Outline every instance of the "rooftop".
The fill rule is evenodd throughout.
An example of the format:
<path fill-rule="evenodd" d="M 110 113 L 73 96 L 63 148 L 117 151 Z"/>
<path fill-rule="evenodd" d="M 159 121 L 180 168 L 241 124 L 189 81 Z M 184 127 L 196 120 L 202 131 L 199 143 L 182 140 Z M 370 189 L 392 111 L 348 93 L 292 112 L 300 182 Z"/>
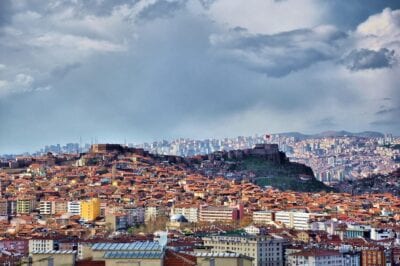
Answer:
<path fill-rule="evenodd" d="M 121 251 L 158 251 L 162 250 L 162 248 L 159 244 L 158 242 L 153 242 L 145 241 L 147 242 L 136 241 L 138 242 L 126 243 L 96 243 L 92 246 L 92 250 L 101 251 L 114 251 L 112 250 Z"/>

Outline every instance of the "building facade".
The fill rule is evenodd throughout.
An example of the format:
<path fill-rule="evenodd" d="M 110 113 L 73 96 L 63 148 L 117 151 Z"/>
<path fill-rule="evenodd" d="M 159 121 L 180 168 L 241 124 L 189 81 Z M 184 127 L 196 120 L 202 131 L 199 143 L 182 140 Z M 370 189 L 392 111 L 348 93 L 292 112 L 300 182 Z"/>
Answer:
<path fill-rule="evenodd" d="M 219 235 L 204 237 L 203 239 L 205 247 L 210 247 L 212 252 L 234 252 L 254 258 L 253 265 L 256 266 L 260 265 L 279 266 L 284 265 L 284 255 L 283 246 L 286 241 L 281 238 L 277 238 L 267 235 L 257 235 L 259 236 L 243 234 L 241 235 Z"/>
<path fill-rule="evenodd" d="M 97 219 L 100 215 L 100 200 L 97 198 L 93 198 L 86 201 L 82 201 L 81 204 L 81 219 L 83 219 L 85 221 L 93 221 Z"/>

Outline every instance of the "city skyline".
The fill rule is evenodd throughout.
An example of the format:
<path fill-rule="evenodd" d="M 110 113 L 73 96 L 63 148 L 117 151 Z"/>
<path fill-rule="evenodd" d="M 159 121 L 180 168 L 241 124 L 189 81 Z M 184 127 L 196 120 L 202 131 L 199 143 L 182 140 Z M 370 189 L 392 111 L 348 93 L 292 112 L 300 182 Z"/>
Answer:
<path fill-rule="evenodd" d="M 396 40 L 400 33 L 400 3 L 396 1 L 332 1 L 304 0 L 268 1 L 210 0 L 96 1 L 0 1 L 0 153 L 21 152 L 52 143 L 65 143 L 80 137 L 87 140 L 94 136 L 105 142 L 119 142 L 129 137 L 141 142 L 157 139 L 184 137 L 200 139 L 251 134 L 267 130 L 273 132 L 299 131 L 308 133 L 341 128 L 351 131 L 375 130 L 399 135 L 400 100 L 399 89 L 399 46 Z"/>
<path fill-rule="evenodd" d="M 199 139 L 188 137 L 176 137 L 156 139 L 152 139 L 145 141 L 136 141 L 128 137 L 124 137 L 123 139 L 114 141 L 110 141 L 97 136 L 90 137 L 89 139 L 83 139 L 79 137 L 75 139 L 66 140 L 65 142 L 51 143 L 46 143 L 46 142 L 42 145 L 39 144 L 31 149 L 27 149 L 19 151 L 4 152 L 0 150 L 0 155 L 12 155 L 31 154 L 40 153 L 40 150 L 44 150 L 45 147 L 56 146 L 65 147 L 66 145 L 75 144 L 79 145 L 80 148 L 84 148 L 89 146 L 93 144 L 105 143 L 126 145 L 127 146 L 138 146 L 150 144 L 155 143 L 160 143 L 166 141 L 170 143 L 175 141 L 182 140 L 199 141 L 214 140 L 218 140 L 254 137 L 258 137 L 261 139 L 266 139 L 263 137 L 267 134 L 272 136 L 275 135 L 297 135 L 302 136 L 308 138 L 321 138 L 325 133 L 327 137 L 332 137 L 336 134 L 340 134 L 337 136 L 345 136 L 341 133 L 345 132 L 351 134 L 349 135 L 356 134 L 371 133 L 375 135 L 381 134 L 383 137 L 387 134 L 393 135 L 392 133 L 386 132 L 385 133 L 377 131 L 369 131 L 351 132 L 344 130 L 326 130 L 328 131 L 316 132 L 311 132 L 307 133 L 295 131 L 289 132 L 266 132 L 268 131 L 260 132 L 253 132 L 253 134 L 247 135 L 235 135 L 218 137 L 204 138 L 197 138 Z M 394 134 L 393 137 L 400 137 Z"/>

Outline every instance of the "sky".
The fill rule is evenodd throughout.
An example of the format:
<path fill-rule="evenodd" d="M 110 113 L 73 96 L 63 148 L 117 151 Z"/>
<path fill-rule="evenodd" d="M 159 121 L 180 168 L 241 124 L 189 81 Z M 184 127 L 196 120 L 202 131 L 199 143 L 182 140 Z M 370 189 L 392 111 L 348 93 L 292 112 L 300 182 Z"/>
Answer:
<path fill-rule="evenodd" d="M 331 130 L 365 131 L 371 130 L 400 135 L 400 1 L 396 0 L 194 0 L 72 0 L 68 1 L 48 0 L 0 0 L 0 154 L 33 151 L 47 144 L 78 142 L 80 137 L 85 143 L 96 137 L 99 142 L 122 143 L 126 140 L 133 143 L 183 137 L 199 139 L 294 131 L 309 133 Z"/>

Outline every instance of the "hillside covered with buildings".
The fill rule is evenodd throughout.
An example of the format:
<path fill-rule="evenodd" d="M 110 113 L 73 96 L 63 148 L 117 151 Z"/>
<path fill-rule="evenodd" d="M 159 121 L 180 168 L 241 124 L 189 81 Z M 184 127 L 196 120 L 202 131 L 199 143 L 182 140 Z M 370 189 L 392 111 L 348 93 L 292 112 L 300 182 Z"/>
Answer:
<path fill-rule="evenodd" d="M 43 261 L 57 265 L 93 265 L 99 263 L 106 265 L 135 262 L 141 265 L 200 265 L 211 260 L 228 265 L 297 265 L 298 261 L 324 259 L 329 266 L 333 260 L 340 265 L 360 265 L 361 261 L 370 260 L 379 265 L 399 260 L 400 216 L 400 199 L 390 193 L 353 195 L 346 193 L 327 192 L 326 186 L 314 179 L 311 169 L 303 165 L 290 163 L 284 153 L 279 151 L 277 144 L 261 144 L 249 149 L 215 152 L 210 154 L 191 157 L 152 154 L 140 148 L 130 148 L 114 144 L 98 144 L 92 146 L 89 152 L 80 154 L 56 154 L 48 153 L 42 156 L 22 156 L 3 164 L 0 174 L 0 244 L 1 250 L 0 261 L 7 263 L 31 263 L 35 265 Z M 283 189 L 274 185 L 272 180 L 281 180 L 285 183 L 290 179 L 292 183 Z M 317 184 L 312 193 L 301 191 L 309 182 Z M 355 264 L 345 264 L 349 261 Z"/>

